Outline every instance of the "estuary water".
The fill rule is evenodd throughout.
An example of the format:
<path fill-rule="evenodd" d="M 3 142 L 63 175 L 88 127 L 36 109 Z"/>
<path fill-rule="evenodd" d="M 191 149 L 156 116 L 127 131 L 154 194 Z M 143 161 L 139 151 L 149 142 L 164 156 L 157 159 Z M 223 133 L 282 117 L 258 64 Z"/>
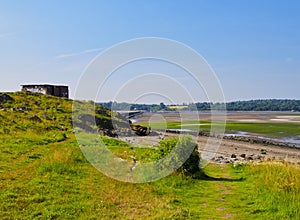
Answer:
<path fill-rule="evenodd" d="M 224 136 L 233 137 L 243 137 L 256 138 L 261 139 L 268 140 L 276 142 L 285 144 L 292 147 L 300 148 L 300 136 L 291 137 L 287 138 L 288 137 L 282 138 L 274 138 L 263 136 L 255 135 L 249 134 L 251 133 L 245 132 L 240 131 L 236 133 L 228 133 L 224 134 Z"/>

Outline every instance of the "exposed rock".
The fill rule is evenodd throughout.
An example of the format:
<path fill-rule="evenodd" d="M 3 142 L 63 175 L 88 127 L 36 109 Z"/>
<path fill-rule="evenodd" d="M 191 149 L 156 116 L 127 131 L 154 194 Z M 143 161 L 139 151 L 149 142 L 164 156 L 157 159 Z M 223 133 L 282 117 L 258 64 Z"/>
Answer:
<path fill-rule="evenodd" d="M 198 135 L 201 136 L 210 136 L 209 132 L 201 130 L 200 130 Z"/>
<path fill-rule="evenodd" d="M 102 136 L 117 137 L 118 137 L 118 135 L 116 131 L 115 130 L 105 129 L 98 129 L 98 134 Z"/>
<path fill-rule="evenodd" d="M 35 115 L 36 116 L 30 116 L 29 119 L 35 122 L 42 122 L 42 121 L 39 117 Z"/>
<path fill-rule="evenodd" d="M 237 154 L 232 154 L 232 155 L 228 157 L 223 155 L 217 155 L 211 159 L 213 161 L 219 164 L 226 164 L 230 163 L 235 165 L 236 164 L 245 164 L 251 162 L 255 162 L 260 163 L 265 158 L 264 156 L 251 154 L 250 156 L 245 155 L 247 154 L 242 154 L 239 156 L 235 155 Z M 274 160 L 275 160 L 275 158 L 271 158 Z"/>
<path fill-rule="evenodd" d="M 245 158 L 246 158 L 246 154 L 241 154 L 240 157 Z"/>
<path fill-rule="evenodd" d="M 253 158 L 257 160 L 261 160 L 265 157 L 258 155 L 257 155 Z"/>
<path fill-rule="evenodd" d="M 18 109 L 18 110 L 23 111 L 31 111 L 32 109 L 28 107 L 24 106 L 23 106 L 19 108 Z"/>
<path fill-rule="evenodd" d="M 7 101 L 11 101 L 14 99 L 9 96 L 10 95 L 4 94 L 0 94 L 0 104 L 5 103 Z"/>
<path fill-rule="evenodd" d="M 267 154 L 267 151 L 264 149 L 259 150 L 261 151 L 261 154 Z"/>
<path fill-rule="evenodd" d="M 11 111 L 20 112 L 31 111 L 32 109 L 28 107 L 23 106 L 21 107 L 15 107 L 11 108 Z"/>
<path fill-rule="evenodd" d="M 136 135 L 141 136 L 148 136 L 151 132 L 151 128 L 149 127 L 147 127 L 139 125 L 130 124 L 130 126 L 132 130 L 133 131 L 134 131 Z"/>
<path fill-rule="evenodd" d="M 248 156 L 244 159 L 248 160 L 246 161 L 253 160 L 253 157 L 252 156 Z"/>
<path fill-rule="evenodd" d="M 266 139 L 254 137 L 236 136 L 223 136 L 223 139 L 230 140 L 246 142 L 253 144 L 258 144 L 267 146 L 272 145 L 286 147 L 296 147 L 293 145 L 281 142 L 279 142 L 275 140 Z"/>

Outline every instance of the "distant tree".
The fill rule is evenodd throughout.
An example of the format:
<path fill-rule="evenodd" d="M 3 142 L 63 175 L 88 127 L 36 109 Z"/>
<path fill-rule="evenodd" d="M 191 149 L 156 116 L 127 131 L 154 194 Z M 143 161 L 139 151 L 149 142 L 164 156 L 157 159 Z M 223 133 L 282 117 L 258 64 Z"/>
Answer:
<path fill-rule="evenodd" d="M 270 99 L 266 100 L 260 100 L 240 101 L 230 102 L 226 103 L 226 107 L 227 111 L 300 111 L 300 100 L 285 100 Z M 108 102 L 106 103 L 98 103 L 106 108 L 116 110 L 142 110 L 154 112 L 161 110 L 170 110 L 162 101 L 159 105 L 157 104 L 132 104 L 126 103 Z M 212 109 L 216 110 L 217 109 L 224 109 L 224 103 L 215 103 L 203 102 L 201 103 L 190 103 L 186 109 L 187 110 L 194 111 L 198 110 L 199 111 L 209 111 Z"/>
<path fill-rule="evenodd" d="M 166 105 L 162 102 L 161 101 L 160 105 L 159 105 L 161 110 L 166 109 Z"/>

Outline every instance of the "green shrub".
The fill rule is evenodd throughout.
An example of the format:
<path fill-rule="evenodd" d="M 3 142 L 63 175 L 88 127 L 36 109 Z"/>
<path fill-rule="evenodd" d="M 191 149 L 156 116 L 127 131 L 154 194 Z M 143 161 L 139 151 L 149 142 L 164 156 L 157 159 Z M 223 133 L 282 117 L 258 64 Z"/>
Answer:
<path fill-rule="evenodd" d="M 200 167 L 199 168 L 201 158 L 200 154 L 198 150 L 197 144 L 193 141 L 191 136 L 186 135 L 178 138 L 172 138 L 161 141 L 158 150 L 159 154 L 158 159 L 165 158 L 173 149 L 175 154 L 169 157 L 162 163 L 160 162 L 157 167 L 160 169 L 167 167 L 168 169 L 177 167 L 179 162 L 183 165 L 176 171 L 183 173 L 187 175 L 195 176 L 201 172 Z"/>

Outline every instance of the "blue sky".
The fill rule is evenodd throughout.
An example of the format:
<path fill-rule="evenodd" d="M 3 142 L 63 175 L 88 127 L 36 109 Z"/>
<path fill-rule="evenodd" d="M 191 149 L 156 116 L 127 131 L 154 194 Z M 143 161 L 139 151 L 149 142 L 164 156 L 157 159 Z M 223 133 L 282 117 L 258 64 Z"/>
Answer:
<path fill-rule="evenodd" d="M 300 89 L 300 1 L 238 1 L 227 0 L 169 1 L 150 1 L 146 0 L 136 1 L 52 1 L 27 1 L 1 0 L 0 5 L 0 91 L 14 91 L 20 89 L 19 85 L 25 83 L 45 83 L 66 84 L 70 86 L 72 97 L 81 73 L 93 58 L 104 50 L 122 41 L 142 37 L 159 37 L 172 39 L 183 43 L 194 49 L 205 58 L 212 67 L 220 80 L 227 101 L 236 100 L 275 98 L 284 98 L 299 99 Z M 107 101 L 110 97 L 104 96 L 97 101 Z M 125 82 L 128 76 L 124 73 L 122 77 Z M 190 88 L 196 94 L 196 88 Z M 95 97 L 85 97 L 90 100 Z"/>

